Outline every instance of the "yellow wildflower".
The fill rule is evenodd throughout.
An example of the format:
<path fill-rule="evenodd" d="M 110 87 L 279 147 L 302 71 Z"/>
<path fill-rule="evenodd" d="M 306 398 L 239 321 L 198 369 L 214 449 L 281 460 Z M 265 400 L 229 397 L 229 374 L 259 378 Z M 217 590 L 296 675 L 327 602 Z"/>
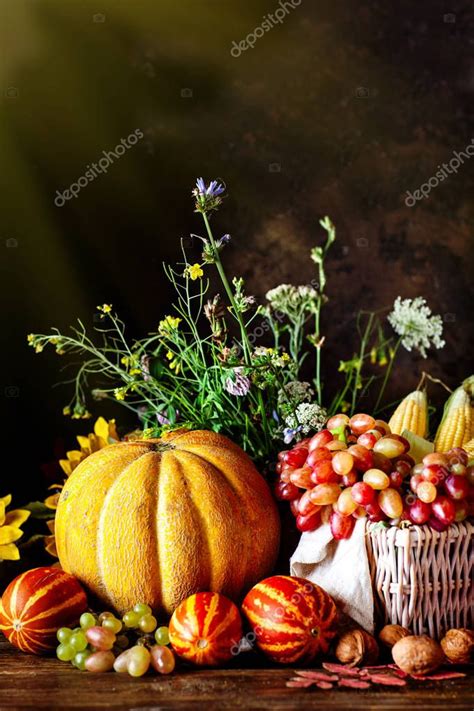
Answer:
<path fill-rule="evenodd" d="M 27 335 L 27 341 L 29 345 L 33 345 L 35 341 L 35 334 L 31 334 L 31 333 Z"/>
<path fill-rule="evenodd" d="M 130 361 L 129 357 L 127 356 L 123 356 L 121 359 L 121 363 L 126 366 L 128 366 Z"/>
<path fill-rule="evenodd" d="M 71 414 L 71 410 L 69 406 L 65 406 L 62 411 L 63 415 L 66 416 L 70 415 Z"/>
<path fill-rule="evenodd" d="M 142 372 L 140 368 L 132 368 L 129 372 L 130 375 L 141 375 L 141 371 Z"/>
<path fill-rule="evenodd" d="M 106 314 L 111 313 L 112 309 L 112 305 L 110 304 L 104 304 L 96 307 L 96 308 L 104 314 Z"/>
<path fill-rule="evenodd" d="M 125 400 L 126 392 L 127 392 L 125 387 L 120 387 L 122 388 L 115 388 L 114 391 L 114 395 L 116 399 L 116 400 L 121 401 Z"/>
<path fill-rule="evenodd" d="M 27 519 L 31 515 L 29 511 L 21 509 L 12 510 L 7 513 L 6 509 L 11 502 L 11 494 L 0 499 L 0 560 L 17 560 L 21 557 L 19 550 L 15 542 L 24 534 L 20 527 Z"/>
<path fill-rule="evenodd" d="M 200 264 L 196 263 L 195 264 L 187 266 L 185 270 L 184 275 L 194 281 L 201 278 L 204 274 L 203 270 Z"/>
<path fill-rule="evenodd" d="M 37 353 L 41 353 L 44 349 L 43 345 L 41 344 L 36 344 L 35 348 L 35 352 Z"/>
<path fill-rule="evenodd" d="M 382 354 L 379 359 L 378 364 L 378 365 L 382 367 L 386 365 L 387 365 L 388 361 L 387 357 L 385 353 L 382 353 Z"/>
<path fill-rule="evenodd" d="M 377 350 L 375 347 L 371 349 L 370 354 L 370 360 L 371 364 L 375 364 L 377 360 Z"/>
<path fill-rule="evenodd" d="M 181 318 L 168 315 L 159 323 L 158 330 L 161 334 L 165 334 L 173 330 L 175 330 L 179 327 L 179 323 L 183 320 Z"/>

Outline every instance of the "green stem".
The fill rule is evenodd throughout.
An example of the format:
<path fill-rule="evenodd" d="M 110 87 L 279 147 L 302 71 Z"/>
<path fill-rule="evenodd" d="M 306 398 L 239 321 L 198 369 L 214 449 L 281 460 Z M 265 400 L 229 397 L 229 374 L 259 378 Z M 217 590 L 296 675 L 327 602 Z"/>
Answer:
<path fill-rule="evenodd" d="M 241 333 L 242 345 L 244 353 L 244 359 L 247 365 L 250 364 L 251 347 L 248 338 L 243 319 L 235 301 L 232 290 L 224 270 L 220 257 L 219 252 L 212 233 L 207 215 L 203 211 L 202 215 L 210 242 L 213 249 L 216 267 L 230 302 L 235 317 L 238 321 Z"/>
<path fill-rule="evenodd" d="M 396 356 L 398 350 L 401 343 L 401 336 L 397 342 L 394 348 L 393 353 L 388 366 L 387 367 L 385 375 L 374 409 L 374 412 L 377 412 L 379 406 L 384 394 L 386 386 L 388 382 L 393 366 Z"/>
<path fill-rule="evenodd" d="M 315 334 L 316 356 L 316 376 L 315 383 L 317 395 L 317 400 L 319 405 L 322 406 L 322 397 L 321 374 L 321 346 L 319 345 L 320 335 L 320 320 L 321 300 L 319 297 L 316 309 L 315 320 Z"/>

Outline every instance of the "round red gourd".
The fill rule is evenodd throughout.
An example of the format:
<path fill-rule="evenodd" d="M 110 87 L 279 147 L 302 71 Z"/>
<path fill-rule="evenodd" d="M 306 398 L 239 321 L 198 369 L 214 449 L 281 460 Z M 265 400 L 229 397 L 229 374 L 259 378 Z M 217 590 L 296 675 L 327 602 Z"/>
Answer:
<path fill-rule="evenodd" d="M 206 592 L 200 592 L 189 597 L 180 604 L 172 615 L 169 626 L 169 637 L 172 646 L 177 655 L 199 666 L 217 666 L 228 662 L 233 656 L 239 652 L 239 644 L 242 637 L 242 620 L 237 606 L 226 597 L 218 593 Z"/>
<path fill-rule="evenodd" d="M 320 653 L 327 653 L 331 639 L 335 636 L 337 611 L 334 601 L 321 587 L 302 578 L 278 575 L 266 579 L 254 586 L 244 599 L 242 609 L 250 624 L 255 635 L 257 645 L 272 661 L 284 664 L 299 662 L 309 662 Z"/>
<path fill-rule="evenodd" d="M 44 654 L 52 650 L 57 646 L 56 633 L 61 626 L 71 627 L 77 623 L 81 614 L 87 609 L 87 598 L 83 589 L 75 577 L 58 568 L 48 567 L 40 567 L 25 572 L 13 580 L 4 591 L 0 604 L 0 629 L 11 644 L 26 653 Z"/>

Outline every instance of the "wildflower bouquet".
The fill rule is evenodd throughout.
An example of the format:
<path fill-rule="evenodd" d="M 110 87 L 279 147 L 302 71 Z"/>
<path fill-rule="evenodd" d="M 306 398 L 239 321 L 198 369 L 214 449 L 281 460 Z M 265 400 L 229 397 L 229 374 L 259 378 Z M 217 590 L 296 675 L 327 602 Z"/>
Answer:
<path fill-rule="evenodd" d="M 360 398 L 365 396 L 375 382 L 381 383 L 377 406 L 382 402 L 383 393 L 399 347 L 417 348 L 424 357 L 429 346 L 442 347 L 442 324 L 439 316 L 433 316 L 422 298 L 397 300 L 388 321 L 399 338 L 386 334 L 380 314 L 361 312 L 357 320 L 357 350 L 338 366 L 343 383 L 330 402 L 323 388 L 324 378 L 322 359 L 325 341 L 321 323 L 322 306 L 327 302 L 325 260 L 337 233 L 328 217 L 319 222 L 326 236 L 323 244 L 312 248 L 311 257 L 316 269 L 315 279 L 308 285 L 281 284 L 267 292 L 265 304 L 258 305 L 254 297 L 246 293 L 244 279 L 237 277 L 228 279 L 221 256 L 230 239 L 228 233 L 218 238 L 210 225 L 224 197 L 224 186 L 215 180 L 207 184 L 200 178 L 192 192 L 196 211 L 203 219 L 204 235 L 194 235 L 202 244 L 202 257 L 199 263 L 191 263 L 182 243 L 183 262 L 175 266 L 164 265 L 165 273 L 175 289 L 175 299 L 170 311 L 146 337 L 130 342 L 125 325 L 109 303 L 98 307 L 103 325 L 95 328 L 95 337 L 90 336 L 81 320 L 70 333 L 30 334 L 27 341 L 38 353 L 51 344 L 60 356 L 74 358 L 68 367 L 75 367 L 72 398 L 63 411 L 75 418 L 88 418 L 91 400 L 113 399 L 136 414 L 143 436 L 159 436 L 164 430 L 179 427 L 210 429 L 227 435 L 235 440 L 261 464 L 271 459 L 283 439 L 287 443 L 321 429 L 330 414 L 341 410 L 353 413 Z M 210 294 L 210 269 L 216 269 L 222 284 L 222 293 Z"/>

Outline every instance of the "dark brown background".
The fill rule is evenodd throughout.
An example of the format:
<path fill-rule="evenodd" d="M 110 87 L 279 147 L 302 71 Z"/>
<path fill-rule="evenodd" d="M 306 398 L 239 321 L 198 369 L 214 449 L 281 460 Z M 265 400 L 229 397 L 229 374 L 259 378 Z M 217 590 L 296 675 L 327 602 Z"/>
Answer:
<path fill-rule="evenodd" d="M 339 359 L 351 356 L 356 310 L 389 307 L 396 296 L 423 295 L 445 321 L 446 348 L 426 361 L 404 354 L 388 395 L 397 399 L 416 383 L 423 367 L 453 387 L 472 370 L 472 164 L 467 162 L 413 209 L 404 205 L 406 190 L 414 190 L 473 138 L 472 103 L 474 88 L 473 17 L 466 2 L 419 1 L 303 0 L 283 22 L 236 59 L 229 54 L 233 41 L 240 41 L 279 5 L 273 0 L 92 0 L 1 1 L 0 32 L 4 54 L 0 69 L 2 238 L 3 340 L 4 450 L 8 451 L 0 482 L 0 494 L 13 489 L 18 503 L 42 494 L 40 464 L 50 458 L 58 435 L 72 445 L 74 433 L 87 431 L 89 423 L 70 423 L 60 415 L 67 393 L 53 388 L 59 362 L 53 355 L 35 355 L 26 345 L 26 333 L 67 326 L 77 315 L 90 324 L 97 303 L 112 302 L 127 321 L 131 335 L 140 335 L 157 326 L 170 294 L 161 271 L 161 261 L 179 259 L 179 237 L 201 229 L 189 195 L 196 176 L 219 177 L 227 182 L 229 196 L 215 220 L 217 231 L 232 233 L 232 244 L 224 255 L 230 271 L 245 276 L 249 291 L 261 297 L 267 289 L 283 281 L 306 283 L 315 276 L 307 253 L 322 236 L 317 220 L 328 213 L 338 228 L 338 240 L 328 262 L 330 300 L 322 323 L 329 342 L 325 365 L 334 373 Z M 138 127 L 146 137 L 60 210 L 53 203 L 57 189 L 62 191 L 92 163 Z M 443 391 L 433 388 L 434 404 L 444 401 Z"/>

